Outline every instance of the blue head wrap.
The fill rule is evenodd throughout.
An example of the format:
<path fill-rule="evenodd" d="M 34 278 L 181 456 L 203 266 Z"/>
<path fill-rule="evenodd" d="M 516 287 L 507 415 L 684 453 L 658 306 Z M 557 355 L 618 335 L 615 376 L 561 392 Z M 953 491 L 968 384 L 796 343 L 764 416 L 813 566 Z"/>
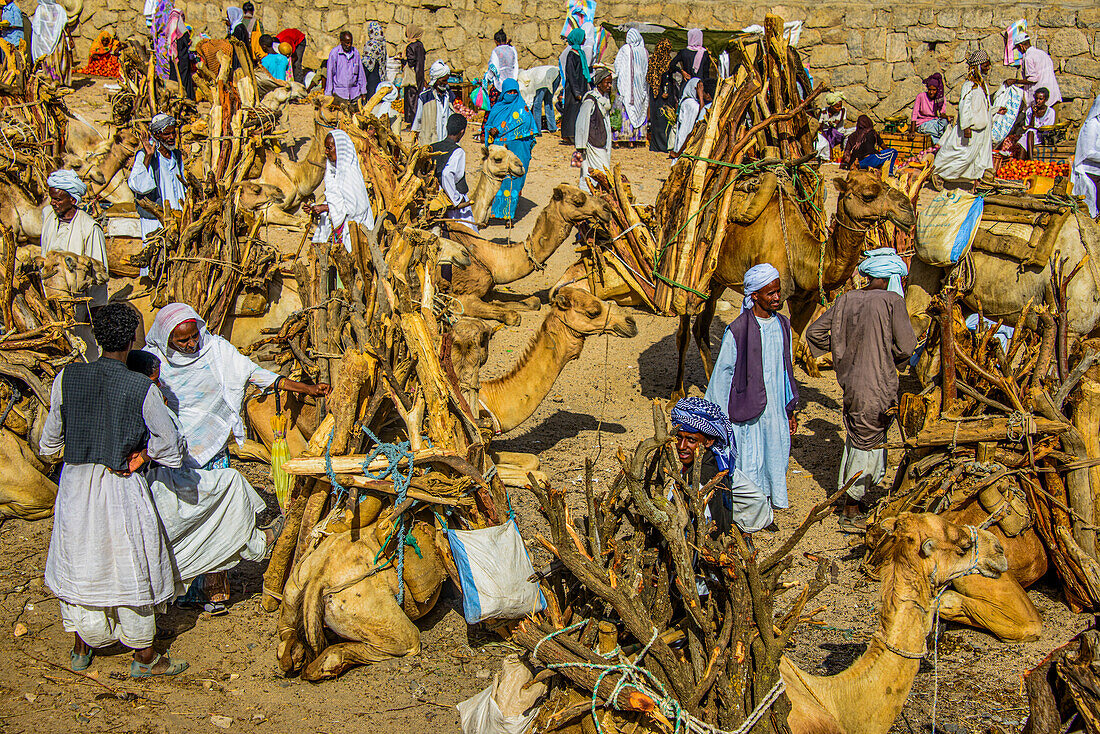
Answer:
<path fill-rule="evenodd" d="M 503 81 L 501 94 L 490 110 L 484 127 L 487 142 L 500 144 L 505 142 L 532 139 L 539 133 L 534 119 L 519 92 L 519 83 L 513 79 L 507 79 Z"/>
<path fill-rule="evenodd" d="M 733 439 L 731 423 L 718 405 L 699 397 L 691 397 L 679 400 L 671 411 L 671 421 L 675 428 L 700 433 L 715 440 L 710 450 L 720 471 L 730 471 L 736 456 L 736 447 Z"/>
<path fill-rule="evenodd" d="M 570 32 L 566 38 L 567 42 L 577 53 L 580 58 L 582 73 L 586 81 L 591 82 L 592 78 L 586 53 L 583 47 L 585 40 L 585 33 L 583 29 L 579 28 L 575 28 Z"/>
<path fill-rule="evenodd" d="M 746 271 L 743 280 L 743 290 L 744 296 L 743 309 L 751 309 L 753 305 L 752 294 L 780 278 L 780 273 L 774 266 L 768 263 L 762 263 L 752 267 Z"/>
<path fill-rule="evenodd" d="M 48 175 L 46 182 L 48 187 L 62 190 L 69 194 L 75 202 L 76 206 L 80 206 L 83 197 L 87 192 L 87 186 L 79 177 L 75 172 L 69 169 L 59 169 Z"/>
<path fill-rule="evenodd" d="M 904 292 L 901 286 L 901 277 L 908 275 L 908 269 L 904 260 L 891 248 L 879 248 L 864 252 L 866 259 L 859 264 L 858 269 L 861 274 L 871 278 L 883 278 L 889 280 L 888 290 L 904 297 Z"/>

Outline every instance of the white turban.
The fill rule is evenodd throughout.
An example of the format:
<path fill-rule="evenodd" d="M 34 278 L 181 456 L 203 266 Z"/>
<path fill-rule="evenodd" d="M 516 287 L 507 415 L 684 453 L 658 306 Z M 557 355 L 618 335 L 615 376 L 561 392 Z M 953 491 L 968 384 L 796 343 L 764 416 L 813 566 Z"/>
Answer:
<path fill-rule="evenodd" d="M 157 113 L 152 119 L 149 125 L 149 129 L 151 133 L 158 133 L 176 125 L 178 121 L 172 116 L 165 113 Z"/>
<path fill-rule="evenodd" d="M 441 79 L 449 76 L 451 72 L 450 67 L 444 62 L 440 60 L 436 60 L 431 66 L 429 70 L 429 82 L 433 85 Z"/>
<path fill-rule="evenodd" d="M 866 259 L 859 264 L 858 269 L 861 274 L 871 278 L 881 278 L 889 280 L 888 290 L 903 296 L 903 291 L 900 278 L 908 274 L 908 269 L 904 260 L 899 256 L 893 248 L 879 248 L 864 252 Z"/>
<path fill-rule="evenodd" d="M 744 295 L 743 308 L 748 309 L 753 308 L 752 294 L 780 278 L 780 273 L 775 267 L 767 263 L 762 263 L 754 266 L 745 272 L 743 288 Z"/>
<path fill-rule="evenodd" d="M 78 207 L 81 203 L 82 198 L 87 192 L 87 186 L 79 177 L 75 172 L 69 169 L 61 169 L 55 171 L 48 176 L 46 182 L 49 187 L 59 189 L 68 193 L 73 199 Z"/>

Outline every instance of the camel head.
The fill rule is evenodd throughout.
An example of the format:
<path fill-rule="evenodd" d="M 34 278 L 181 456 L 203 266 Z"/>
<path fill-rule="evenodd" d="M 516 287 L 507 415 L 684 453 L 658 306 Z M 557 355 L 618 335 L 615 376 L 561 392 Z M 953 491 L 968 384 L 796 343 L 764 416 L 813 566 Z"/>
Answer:
<path fill-rule="evenodd" d="M 122 166 L 141 146 L 141 141 L 132 128 L 122 128 L 115 131 L 110 141 L 110 146 L 105 157 L 100 164 L 89 169 L 87 178 L 92 182 L 100 186 L 105 185 L 118 171 Z"/>
<path fill-rule="evenodd" d="M 586 291 L 567 286 L 558 290 L 551 300 L 551 309 L 572 332 L 582 337 L 610 334 L 630 339 L 638 334 L 638 329 L 632 316 L 621 307 L 614 303 L 602 301 Z"/>
<path fill-rule="evenodd" d="M 605 203 L 597 197 L 587 193 L 577 187 L 563 183 L 555 187 L 550 206 L 556 206 L 559 214 L 565 222 L 573 225 L 583 221 L 599 221 L 605 224 L 610 223 L 611 219 L 610 211 Z"/>
<path fill-rule="evenodd" d="M 845 178 L 836 177 L 833 181 L 840 196 L 838 204 L 838 216 L 842 210 L 855 226 L 861 229 L 867 228 L 885 220 L 891 222 L 903 230 L 908 230 L 916 224 L 916 213 L 912 204 L 906 195 L 883 181 L 879 172 L 851 170 Z"/>
<path fill-rule="evenodd" d="M 273 204 L 282 204 L 285 199 L 285 194 L 279 187 L 269 184 L 262 184 L 251 181 L 244 181 L 238 186 L 240 208 L 247 211 L 255 211 L 263 209 Z"/>
<path fill-rule="evenodd" d="M 525 175 L 525 169 L 519 157 L 502 145 L 490 145 L 481 147 L 482 163 L 482 169 L 484 173 L 495 179 L 499 180 L 508 177 L 519 177 Z"/>
<path fill-rule="evenodd" d="M 897 517 L 888 519 L 868 531 L 867 542 L 873 549 L 863 564 L 872 576 L 877 576 L 891 562 L 898 568 L 911 568 L 919 577 L 929 580 L 932 595 L 955 578 L 975 572 L 990 578 L 997 578 L 1009 568 L 1001 542 L 987 530 L 957 524 L 931 513 L 900 513 Z"/>
<path fill-rule="evenodd" d="M 45 256 L 35 256 L 30 260 L 39 270 L 46 297 L 50 299 L 61 299 L 80 295 L 89 288 L 106 283 L 108 278 L 106 270 L 101 262 L 91 257 L 56 250 L 50 252 Z"/>

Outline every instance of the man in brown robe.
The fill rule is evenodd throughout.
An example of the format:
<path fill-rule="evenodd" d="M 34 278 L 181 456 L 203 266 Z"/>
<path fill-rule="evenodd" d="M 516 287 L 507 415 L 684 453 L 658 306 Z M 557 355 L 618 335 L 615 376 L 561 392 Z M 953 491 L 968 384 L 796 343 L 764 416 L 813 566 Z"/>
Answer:
<path fill-rule="evenodd" d="M 842 485 L 858 472 L 862 473 L 847 493 L 840 521 L 841 531 L 860 532 L 860 499 L 885 477 L 886 449 L 881 447 L 892 419 L 890 412 L 897 402 L 898 369 L 913 353 L 917 342 L 900 291 L 900 277 L 908 273 L 906 265 L 891 248 L 870 251 L 858 270 L 871 280 L 865 288 L 845 293 L 807 330 L 806 338 L 815 357 L 831 351 L 837 379 L 843 390 L 843 419 L 847 434 L 840 467 L 838 483 Z"/>

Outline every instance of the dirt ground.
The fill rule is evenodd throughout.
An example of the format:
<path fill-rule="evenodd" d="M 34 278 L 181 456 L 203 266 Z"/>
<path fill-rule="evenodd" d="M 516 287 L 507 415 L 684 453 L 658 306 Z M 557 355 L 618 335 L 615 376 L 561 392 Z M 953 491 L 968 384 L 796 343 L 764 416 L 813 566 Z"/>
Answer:
<path fill-rule="evenodd" d="M 0 731 L 19 732 L 336 732 L 366 725 L 366 731 L 459 731 L 455 704 L 482 690 L 511 646 L 465 625 L 458 596 L 449 586 L 434 611 L 419 622 L 423 650 L 418 656 L 355 669 L 338 680 L 317 684 L 282 678 L 275 665 L 276 618 L 259 608 L 262 566 L 248 563 L 234 572 L 230 614 L 218 618 L 172 607 L 160 622 L 173 656 L 189 660 L 191 668 L 177 678 L 140 684 L 128 678 L 129 655 L 119 647 L 97 658 L 84 677 L 67 671 L 71 637 L 63 632 L 56 600 L 44 586 L 42 575 L 52 522 L 31 523 L 12 521 L 0 527 L 0 706 Z M 675 372 L 675 321 L 639 311 L 634 314 L 640 333 L 633 339 L 606 337 L 590 339 L 578 361 L 567 366 L 546 400 L 525 424 L 494 441 L 495 448 L 536 453 L 552 483 L 570 488 L 578 499 L 585 456 L 595 458 L 599 483 L 611 480 L 616 447 L 632 448 L 650 432 L 652 401 L 669 397 Z M 939 641 L 938 667 L 928 658 L 921 666 L 913 691 L 893 731 L 914 734 L 929 730 L 936 692 L 937 728 L 950 734 L 993 729 L 1018 730 L 1028 715 L 1020 676 L 1092 621 L 1088 615 L 1073 615 L 1060 598 L 1057 579 L 1052 577 L 1028 592 L 1047 623 L 1041 640 L 1027 644 L 1003 644 L 986 633 L 947 624 Z M 809 533 L 798 550 L 835 560 L 836 580 L 815 601 L 821 625 L 808 625 L 797 633 L 787 654 L 814 675 L 840 672 L 861 654 L 877 623 L 880 590 L 857 571 L 860 556 L 830 518 Z M 843 441 L 839 410 L 840 391 L 831 372 L 812 380 L 799 370 L 803 406 L 789 469 L 791 508 L 777 513 L 778 534 L 761 533 L 757 543 L 768 548 L 786 537 L 811 507 L 836 487 L 838 460 Z M 559 182 L 577 183 L 577 170 L 568 166 L 570 150 L 551 134 L 538 140 L 515 227 L 491 226 L 489 237 L 517 241 L 529 232 L 538 210 Z M 641 202 L 653 202 L 668 171 L 667 158 L 640 148 L 614 151 Z M 540 314 L 526 313 L 522 325 L 497 332 L 483 378 L 501 374 L 521 355 L 547 308 Z M 576 257 L 568 243 L 539 271 L 504 291 L 547 300 L 548 290 Z M 101 81 L 74 94 L 71 107 L 105 129 L 107 94 Z M 529 491 L 516 490 L 512 499 L 523 530 L 546 529 Z M 706 388 L 700 359 L 692 352 L 687 373 L 693 395 Z M 310 107 L 295 107 L 291 113 L 291 132 L 300 137 L 310 129 Z M 275 507 L 263 466 L 240 466 Z M 799 556 L 789 579 L 809 578 L 812 564 Z M 728 307 L 719 310 L 715 341 L 734 312 Z M 271 232 L 272 239 L 297 241 L 297 237 Z"/>

